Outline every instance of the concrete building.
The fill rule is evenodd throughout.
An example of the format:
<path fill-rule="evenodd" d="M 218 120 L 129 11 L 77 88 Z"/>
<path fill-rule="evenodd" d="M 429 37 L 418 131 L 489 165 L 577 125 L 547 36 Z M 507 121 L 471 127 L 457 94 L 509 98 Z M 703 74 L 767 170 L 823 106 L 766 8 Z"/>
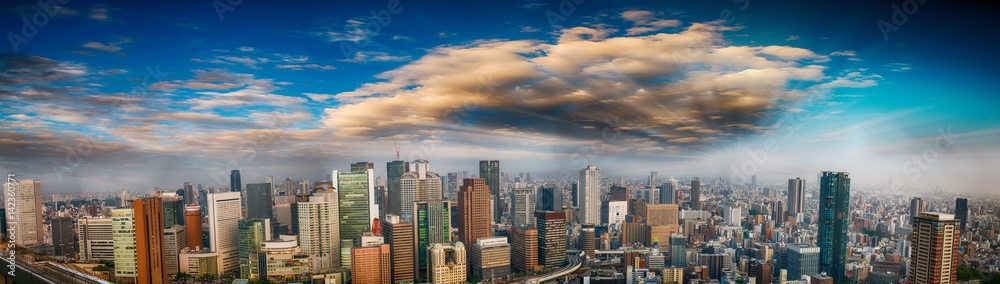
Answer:
<path fill-rule="evenodd" d="M 205 249 L 201 250 L 193 250 L 189 248 L 184 248 L 179 254 L 179 261 L 180 271 L 188 274 L 197 276 L 198 275 L 210 274 L 219 275 L 219 253 Z"/>
<path fill-rule="evenodd" d="M 239 273 L 239 245 L 238 222 L 242 217 L 242 200 L 241 193 L 236 192 L 221 193 L 209 194 L 207 199 L 209 238 L 209 247 L 214 251 L 219 252 L 219 266 L 218 270 L 221 274 L 232 273 Z"/>
<path fill-rule="evenodd" d="M 179 257 L 179 252 L 183 249 L 187 247 L 185 228 L 184 226 L 176 225 L 164 229 L 164 248 L 165 264 L 164 266 L 167 274 L 170 275 L 176 274 L 180 272 Z"/>
<path fill-rule="evenodd" d="M 82 218 L 77 220 L 77 232 L 79 232 L 79 257 L 81 260 L 94 261 L 103 260 L 110 261 L 114 261 L 115 257 L 114 252 L 114 244 L 112 218 Z"/>
<path fill-rule="evenodd" d="M 204 248 L 202 236 L 202 214 L 201 207 L 197 205 L 190 205 L 185 208 L 184 214 L 186 242 L 187 246 L 196 251 L 200 250 L 203 246 Z"/>
<path fill-rule="evenodd" d="M 567 230 L 565 216 L 565 212 L 541 211 L 535 212 L 536 220 L 536 227 L 538 230 L 539 264 L 547 268 L 553 268 L 563 266 L 566 262 L 566 250 Z"/>
<path fill-rule="evenodd" d="M 600 212 L 601 202 L 600 197 L 601 183 L 600 170 L 593 165 L 589 165 L 580 171 L 580 179 L 578 187 L 578 195 L 577 200 L 580 208 L 579 215 L 579 222 L 584 223 L 601 224 Z"/>
<path fill-rule="evenodd" d="M 308 274 L 310 270 L 309 260 L 308 256 L 302 253 L 298 245 L 298 240 L 297 236 L 291 235 L 280 235 L 279 238 L 265 241 L 260 244 L 260 249 L 256 251 L 251 252 L 251 257 L 257 261 L 253 262 L 258 266 L 254 271 L 259 271 L 257 279 L 266 279 L 275 283 L 283 283 L 303 280 L 302 275 Z"/>
<path fill-rule="evenodd" d="M 786 267 L 788 280 L 797 280 L 802 279 L 802 276 L 810 276 L 819 274 L 819 257 L 821 249 L 819 247 L 807 244 L 788 244 L 787 247 Z"/>
<path fill-rule="evenodd" d="M 539 233 L 535 226 L 527 226 L 525 227 L 518 227 L 511 230 L 511 240 L 512 270 L 519 272 L 528 272 L 543 269 L 539 264 L 538 255 L 538 240 Z"/>
<path fill-rule="evenodd" d="M 510 274 L 511 264 L 511 249 L 506 237 L 491 237 L 487 238 L 480 238 L 473 244 L 469 253 L 468 263 L 471 268 L 471 274 L 481 280 L 486 280 L 501 279 Z"/>
<path fill-rule="evenodd" d="M 431 283 L 450 284 L 462 284 L 467 282 L 466 259 L 466 250 L 462 242 L 455 242 L 454 244 L 440 243 L 434 243 L 427 248 L 429 257 L 427 271 L 428 279 Z"/>
<path fill-rule="evenodd" d="M 912 247 L 908 280 L 913 284 L 938 283 L 953 283 L 957 281 L 956 275 L 959 257 L 957 250 L 961 243 L 961 233 L 960 222 L 955 215 L 935 212 L 923 212 L 913 219 L 912 225 L 913 229 L 910 236 Z"/>
<path fill-rule="evenodd" d="M 381 226 L 382 234 L 386 242 L 390 245 L 392 260 L 392 283 L 399 283 L 412 282 L 415 280 L 414 267 L 414 251 L 415 247 L 414 243 L 413 224 L 404 222 L 400 216 L 392 214 L 387 214 Z"/>
<path fill-rule="evenodd" d="M 512 224 L 516 227 L 534 223 L 535 219 L 534 215 L 536 204 L 536 195 L 535 190 L 532 186 L 531 188 L 518 188 L 514 190 L 514 195 L 512 199 Z"/>
<path fill-rule="evenodd" d="M 490 191 L 483 178 L 467 178 L 462 180 L 462 185 L 458 192 L 458 209 L 460 221 L 458 224 L 458 232 L 459 240 L 467 244 L 473 243 L 478 239 L 492 236 L 492 216 L 490 213 Z"/>
<path fill-rule="evenodd" d="M 366 243 L 359 247 L 355 247 L 351 248 L 351 273 L 352 283 L 370 283 L 389 284 L 393 283 L 391 249 L 389 244 L 385 244 L 375 241 L 376 242 Z M 372 233 L 364 233 L 369 235 Z"/>

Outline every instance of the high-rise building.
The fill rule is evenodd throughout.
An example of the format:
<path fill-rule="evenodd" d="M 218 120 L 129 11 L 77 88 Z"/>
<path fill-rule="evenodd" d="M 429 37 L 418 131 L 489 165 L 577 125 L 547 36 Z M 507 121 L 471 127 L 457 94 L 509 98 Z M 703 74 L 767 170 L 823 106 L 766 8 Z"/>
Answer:
<path fill-rule="evenodd" d="M 273 210 L 272 184 L 268 183 L 257 183 L 253 184 L 247 184 L 245 192 L 248 219 L 256 219 L 261 218 L 266 219 L 270 219 L 274 217 Z"/>
<path fill-rule="evenodd" d="M 748 266 L 748 275 L 751 277 L 756 277 L 756 283 L 772 283 L 773 281 L 772 272 L 773 268 L 771 263 L 761 260 L 751 260 Z"/>
<path fill-rule="evenodd" d="M 601 224 L 600 208 L 601 206 L 600 191 L 601 183 L 600 170 L 593 165 L 588 165 L 588 167 L 581 170 L 578 193 L 579 210 L 580 214 L 579 221 L 583 223 Z"/>
<path fill-rule="evenodd" d="M 578 200 L 579 194 L 578 195 L 579 189 L 579 181 L 575 182 L 571 185 L 571 190 L 570 194 L 571 198 L 571 202 L 570 207 L 575 207 L 579 206 Z"/>
<path fill-rule="evenodd" d="M 258 260 L 251 257 L 251 253 L 261 249 L 261 243 L 270 239 L 272 234 L 270 219 L 260 218 L 255 219 L 242 219 L 238 220 L 239 252 L 239 262 L 240 278 L 257 279 L 260 275 Z M 251 185 L 247 185 L 247 192 L 251 192 Z"/>
<path fill-rule="evenodd" d="M 553 185 L 546 185 L 541 187 L 540 187 L 537 193 L 537 204 L 535 208 L 536 210 L 545 211 L 563 211 L 563 202 L 562 189 Z"/>
<path fill-rule="evenodd" d="M 669 242 L 669 266 L 679 268 L 687 266 L 686 257 L 686 237 L 682 235 L 678 234 L 670 235 Z"/>
<path fill-rule="evenodd" d="M 514 190 L 514 195 L 512 199 L 512 224 L 516 227 L 534 223 L 534 214 L 535 210 L 536 196 L 534 188 L 518 188 Z"/>
<path fill-rule="evenodd" d="M 350 168 L 352 173 L 365 173 L 369 170 L 374 170 L 374 163 L 366 162 L 355 162 L 357 163 L 352 163 Z"/>
<path fill-rule="evenodd" d="M 185 182 L 182 189 L 184 193 L 183 197 L 186 198 L 185 202 L 192 202 L 192 204 L 198 195 L 195 194 L 200 194 L 200 192 L 195 191 L 195 189 L 193 185 L 189 182 Z"/>
<path fill-rule="evenodd" d="M 158 197 L 136 199 L 133 204 L 133 208 L 135 247 L 134 246 L 136 261 L 138 283 L 162 284 L 167 282 L 167 276 L 165 268 L 165 260 L 164 233 L 162 199 Z"/>
<path fill-rule="evenodd" d="M 582 224 L 581 232 L 579 236 L 579 249 L 583 251 L 586 256 L 593 258 L 596 253 L 596 232 L 594 224 Z"/>
<path fill-rule="evenodd" d="M 690 208 L 693 210 L 701 210 L 701 185 L 700 181 L 698 177 L 694 177 L 691 182 L 691 191 Z"/>
<path fill-rule="evenodd" d="M 655 187 L 658 183 L 658 172 L 656 171 L 651 171 L 651 172 L 648 183 L 647 185 L 650 187 Z"/>
<path fill-rule="evenodd" d="M 679 207 L 675 204 L 656 204 L 654 205 L 646 205 L 644 216 L 645 216 L 647 225 L 654 226 L 679 225 Z"/>
<path fill-rule="evenodd" d="M 351 275 L 353 283 L 370 283 L 389 284 L 393 283 L 391 250 L 391 246 L 380 241 L 376 241 L 351 248 Z M 383 238 L 379 237 L 373 239 L 380 240 Z M 363 234 L 371 235 L 371 232 Z"/>
<path fill-rule="evenodd" d="M 926 204 L 926 202 L 922 199 L 918 197 L 915 197 L 911 199 L 910 206 L 910 220 L 912 220 L 918 217 L 920 213 L 924 212 L 924 208 Z"/>
<path fill-rule="evenodd" d="M 912 226 L 913 230 L 910 236 L 912 247 L 908 281 L 914 284 L 937 283 L 953 283 L 957 281 L 956 272 L 959 264 L 957 248 L 961 245 L 960 231 L 958 225 L 958 221 L 955 215 L 935 212 L 923 212 L 913 219 Z"/>
<path fill-rule="evenodd" d="M 166 228 L 172 227 L 176 225 L 184 226 L 184 216 L 185 204 L 182 196 L 177 196 L 176 194 L 170 195 L 161 195 L 163 203 L 164 224 Z"/>
<path fill-rule="evenodd" d="M 77 242 L 75 239 L 75 235 L 73 221 L 73 217 L 58 217 L 50 219 L 51 227 L 51 232 L 52 242 L 54 249 L 55 256 L 64 256 L 69 258 L 73 258 L 77 251 Z"/>
<path fill-rule="evenodd" d="M 416 278 L 425 280 L 429 279 L 426 273 L 428 267 L 428 246 L 435 243 L 451 243 L 451 235 L 450 231 L 451 225 L 451 202 L 438 200 L 436 201 L 425 201 L 415 202 L 412 211 L 414 230 L 416 239 L 415 248 L 417 255 L 415 268 Z"/>
<path fill-rule="evenodd" d="M 845 172 L 832 172 L 824 171 L 821 176 L 820 187 L 820 206 L 818 214 L 818 228 L 817 245 L 820 249 L 820 271 L 825 272 L 833 278 L 835 283 L 842 283 L 845 278 L 845 270 L 847 251 L 847 238 L 850 215 L 849 207 L 850 195 L 850 181 L 849 174 Z"/>
<path fill-rule="evenodd" d="M 956 198 L 955 214 L 955 218 L 959 224 L 959 228 L 961 232 L 965 232 L 967 228 L 969 210 L 968 209 L 968 199 L 964 198 Z"/>
<path fill-rule="evenodd" d="M 566 261 L 566 250 L 567 230 L 565 218 L 565 212 L 543 211 L 539 211 L 534 213 L 536 214 L 536 227 L 538 228 L 539 264 L 548 268 L 553 268 L 562 266 Z"/>
<path fill-rule="evenodd" d="M 311 263 L 313 272 L 324 271 L 340 267 L 341 261 L 340 233 L 339 224 L 338 194 L 336 189 L 327 185 L 317 185 L 312 195 L 303 197 L 305 201 L 296 202 L 296 211 L 298 222 L 299 245 L 303 253 L 309 256 L 309 262 Z"/>
<path fill-rule="evenodd" d="M 404 283 L 415 281 L 414 268 L 414 250 L 416 247 L 414 243 L 413 225 L 404 221 L 397 215 L 391 214 L 387 214 L 384 220 L 382 220 L 382 234 L 386 242 L 390 245 L 392 260 L 392 283 Z"/>
<path fill-rule="evenodd" d="M 388 200 L 387 204 L 388 208 L 387 213 L 397 215 L 402 215 L 402 206 L 401 177 L 410 171 L 409 167 L 409 163 L 399 160 L 387 162 L 387 190 Z"/>
<path fill-rule="evenodd" d="M 678 181 L 670 177 L 667 182 L 662 184 L 660 190 L 660 204 L 678 204 L 677 199 Z"/>
<path fill-rule="evenodd" d="M 535 226 L 530 225 L 523 227 L 516 227 L 511 230 L 511 241 L 512 269 L 518 272 L 526 272 L 540 270 L 538 255 L 539 247 L 539 232 Z"/>
<path fill-rule="evenodd" d="M 366 164 L 360 164 L 352 165 L 352 170 L 358 170 L 358 172 L 344 173 L 333 171 L 332 175 L 336 182 L 333 186 L 338 190 L 340 217 L 340 235 L 341 239 L 355 239 L 363 233 L 370 230 L 371 220 L 378 217 L 378 209 L 373 207 L 374 189 L 374 171 L 367 168 Z"/>
<path fill-rule="evenodd" d="M 425 160 L 416 160 L 410 164 L 412 171 L 403 174 L 400 181 L 401 185 L 401 212 L 400 216 L 407 222 L 414 222 L 413 215 L 413 206 L 415 202 L 441 200 L 441 180 L 438 174 L 429 170 L 429 162 Z M 426 251 L 426 249 L 420 249 L 420 251 Z"/>
<path fill-rule="evenodd" d="M 797 178 L 788 180 L 787 203 L 787 208 L 788 216 L 795 216 L 798 214 L 803 212 L 803 208 L 805 200 L 805 180 L 798 177 Z"/>
<path fill-rule="evenodd" d="M 449 196 L 448 200 L 457 199 L 457 195 L 459 190 L 460 182 L 457 172 L 451 172 L 447 174 L 447 190 L 446 195 Z"/>
<path fill-rule="evenodd" d="M 786 252 L 787 254 L 785 268 L 787 272 L 787 276 L 788 280 L 798 280 L 802 278 L 802 276 L 813 276 L 819 274 L 819 269 L 818 271 L 821 248 L 819 247 L 807 244 L 788 244 Z"/>
<path fill-rule="evenodd" d="M 218 252 L 219 256 L 219 264 L 218 271 L 222 274 L 239 272 L 239 245 L 238 222 L 242 216 L 242 207 L 241 209 L 242 198 L 240 192 L 228 192 L 224 193 L 208 194 L 208 210 L 209 246 L 212 250 Z"/>
<path fill-rule="evenodd" d="M 458 209 L 460 221 L 458 225 L 458 232 L 459 240 L 469 244 L 473 243 L 478 239 L 492 236 L 491 230 L 492 224 L 491 220 L 492 216 L 489 211 L 490 205 L 490 192 L 483 178 L 465 178 L 458 194 Z"/>
<path fill-rule="evenodd" d="M 168 275 L 176 274 L 180 272 L 179 259 L 179 251 L 187 247 L 185 231 L 185 227 L 179 225 L 175 225 L 164 229 L 164 257 L 165 255 L 164 269 Z"/>
<path fill-rule="evenodd" d="M 427 279 L 430 283 L 461 284 L 467 282 L 467 254 L 465 246 L 462 242 L 455 242 L 454 244 L 444 243 L 434 243 L 425 249 L 429 257 L 427 271 Z"/>
<path fill-rule="evenodd" d="M 310 273 L 310 267 L 307 259 L 300 258 L 301 250 L 298 244 L 298 238 L 294 235 L 281 235 L 276 239 L 265 241 L 260 244 L 260 249 L 251 253 L 251 259 L 255 259 L 258 267 L 255 271 L 259 271 L 259 279 L 266 279 L 273 283 L 289 283 L 303 281 L 302 276 Z"/>
<path fill-rule="evenodd" d="M 242 184 L 239 170 L 233 170 L 231 171 L 230 180 L 230 191 L 234 191 L 237 192 L 242 191 Z"/>
<path fill-rule="evenodd" d="M 499 161 L 495 160 L 481 160 L 479 163 L 479 177 L 484 179 L 487 186 L 491 193 L 492 199 L 494 200 L 493 209 L 494 214 L 492 220 L 495 222 L 500 222 L 502 216 L 503 210 L 501 198 L 501 178 L 500 176 L 501 170 Z"/>
<path fill-rule="evenodd" d="M 45 244 L 42 212 L 42 201 L 40 180 L 26 179 L 14 181 L 15 185 L 5 184 L 5 188 L 17 188 L 14 201 L 14 208 L 7 207 L 6 209 L 14 212 L 7 212 L 8 226 L 15 225 L 14 238 L 18 246 L 25 247 L 33 247 Z"/>
<path fill-rule="evenodd" d="M 481 238 L 471 245 L 468 262 L 471 269 L 470 274 L 475 275 L 478 279 L 487 280 L 501 279 L 510 274 L 511 255 L 510 244 L 508 244 L 506 237 L 489 237 L 487 238 Z"/>
<path fill-rule="evenodd" d="M 184 212 L 186 244 L 193 250 L 197 251 L 204 246 L 202 240 L 202 212 L 200 206 L 194 205 L 190 205 L 186 207 Z"/>
<path fill-rule="evenodd" d="M 114 248 L 114 259 L 115 267 L 114 276 L 119 283 L 138 283 L 138 270 L 136 246 L 136 230 L 134 212 L 132 208 L 118 208 L 111 211 L 113 228 Z"/>
<path fill-rule="evenodd" d="M 109 261 L 114 261 L 115 257 L 114 252 L 114 232 L 111 218 L 82 218 L 77 220 L 77 232 L 79 232 L 79 257 L 81 260 L 94 261 L 102 260 Z"/>

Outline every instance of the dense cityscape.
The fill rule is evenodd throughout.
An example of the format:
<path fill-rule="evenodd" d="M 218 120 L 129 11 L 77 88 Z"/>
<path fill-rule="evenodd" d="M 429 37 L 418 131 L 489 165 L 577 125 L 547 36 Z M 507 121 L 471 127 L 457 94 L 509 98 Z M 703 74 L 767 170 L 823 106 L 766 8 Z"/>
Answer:
<path fill-rule="evenodd" d="M 0 0 L 0 174 L 6 174 L 0 216 L 0 284 L 405 284 L 409 283 L 588 284 L 1000 284 L 1000 98 L 996 90 L 1000 26 L 999 1 L 873 0 L 697 0 L 693 1 L 521 0 L 491 1 L 425 0 L 332 1 L 202 0 L 156 1 L 96 0 Z"/>

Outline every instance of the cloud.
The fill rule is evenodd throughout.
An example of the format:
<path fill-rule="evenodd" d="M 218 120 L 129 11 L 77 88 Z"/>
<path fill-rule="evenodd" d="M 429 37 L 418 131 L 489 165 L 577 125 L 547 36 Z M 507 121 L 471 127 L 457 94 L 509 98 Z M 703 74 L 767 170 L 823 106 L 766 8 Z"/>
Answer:
<path fill-rule="evenodd" d="M 355 52 L 354 57 L 350 59 L 346 59 L 341 61 L 358 62 L 378 62 L 401 61 L 405 61 L 410 60 L 410 56 L 398 56 L 390 55 L 385 52 L 359 51 L 359 52 Z"/>
<path fill-rule="evenodd" d="M 348 19 L 344 25 L 338 28 L 333 27 L 329 27 L 324 31 L 313 32 L 312 34 L 330 42 L 338 42 L 343 41 L 358 42 L 369 39 L 369 34 L 364 27 L 366 23 L 361 19 Z"/>
<path fill-rule="evenodd" d="M 9 55 L 0 56 L 1 67 L 0 68 L 0 86 L 5 85 L 17 85 L 31 83 L 40 83 L 65 80 L 82 76 L 88 74 L 87 68 L 81 64 L 66 62 L 59 62 L 48 58 L 37 56 Z"/>
<path fill-rule="evenodd" d="M 465 135 L 472 132 L 492 133 L 500 129 L 516 128 L 521 133 L 552 135 L 562 141 L 587 141 L 601 138 L 611 131 L 630 141 L 613 147 L 623 152 L 669 148 L 674 153 L 688 151 L 744 134 L 751 135 L 767 130 L 773 119 L 805 97 L 804 90 L 789 88 L 803 82 L 806 86 L 831 82 L 825 74 L 824 56 L 807 49 L 787 46 L 731 46 L 720 32 L 733 29 L 713 23 L 694 23 L 678 32 L 614 38 L 612 30 L 589 27 L 575 27 L 562 30 L 555 43 L 527 40 L 487 40 L 466 45 L 441 47 L 399 68 L 378 75 L 379 80 L 333 96 L 339 103 L 325 110 L 322 122 L 326 128 L 343 138 L 386 139 L 417 136 L 413 139 L 435 139 L 435 131 L 450 129 L 448 139 L 454 143 L 474 142 Z M 853 74 L 847 81 L 826 87 L 861 87 L 869 78 Z M 649 12 L 623 12 L 623 18 L 641 21 L 649 18 Z"/>
<path fill-rule="evenodd" d="M 620 16 L 624 19 L 633 22 L 635 26 L 627 30 L 628 35 L 637 35 L 660 30 L 664 28 L 680 26 L 681 22 L 678 20 L 671 20 L 657 19 L 652 11 L 638 10 L 630 10 L 621 13 Z"/>
<path fill-rule="evenodd" d="M 118 40 L 107 43 L 107 44 L 99 42 L 93 41 L 84 44 L 83 47 L 85 48 L 107 52 L 112 53 L 121 51 L 122 49 L 121 45 L 131 43 L 133 42 L 133 39 L 128 37 L 120 37 Z"/>
<path fill-rule="evenodd" d="M 522 26 L 520 29 L 521 32 L 530 33 L 536 33 L 541 31 L 541 29 L 536 27 L 528 26 Z"/>
<path fill-rule="evenodd" d="M 331 94 L 306 93 L 304 93 L 309 99 L 315 101 L 315 102 L 324 103 L 330 100 L 334 99 L 335 96 Z"/>
<path fill-rule="evenodd" d="M 101 6 L 95 6 L 90 9 L 88 16 L 88 18 L 95 20 L 101 21 L 105 21 L 109 20 L 109 10 L 107 7 Z"/>
<path fill-rule="evenodd" d="M 251 52 L 255 50 L 253 47 L 245 46 L 241 47 L 240 46 L 239 50 L 245 52 Z"/>
<path fill-rule="evenodd" d="M 909 64 L 903 63 L 890 63 L 883 66 L 887 69 L 888 69 L 893 72 L 906 72 L 912 70 L 912 68 Z"/>
<path fill-rule="evenodd" d="M 795 41 L 800 39 L 800 37 L 796 35 L 792 35 L 787 38 L 786 37 L 786 41 Z"/>
<path fill-rule="evenodd" d="M 831 53 L 830 56 L 838 56 L 853 57 L 857 56 L 857 52 L 853 50 L 844 50 L 842 51 L 836 51 Z"/>

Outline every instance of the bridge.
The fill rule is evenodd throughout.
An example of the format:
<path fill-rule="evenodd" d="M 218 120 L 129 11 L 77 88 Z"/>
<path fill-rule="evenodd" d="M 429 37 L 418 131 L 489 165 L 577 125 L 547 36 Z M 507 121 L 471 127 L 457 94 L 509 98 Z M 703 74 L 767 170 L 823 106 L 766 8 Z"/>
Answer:
<path fill-rule="evenodd" d="M 561 278 L 574 272 L 580 268 L 583 264 L 583 253 L 578 251 L 568 251 L 567 254 L 567 265 L 566 265 L 559 269 L 550 273 L 535 278 L 529 279 L 522 283 L 536 284 Z"/>

